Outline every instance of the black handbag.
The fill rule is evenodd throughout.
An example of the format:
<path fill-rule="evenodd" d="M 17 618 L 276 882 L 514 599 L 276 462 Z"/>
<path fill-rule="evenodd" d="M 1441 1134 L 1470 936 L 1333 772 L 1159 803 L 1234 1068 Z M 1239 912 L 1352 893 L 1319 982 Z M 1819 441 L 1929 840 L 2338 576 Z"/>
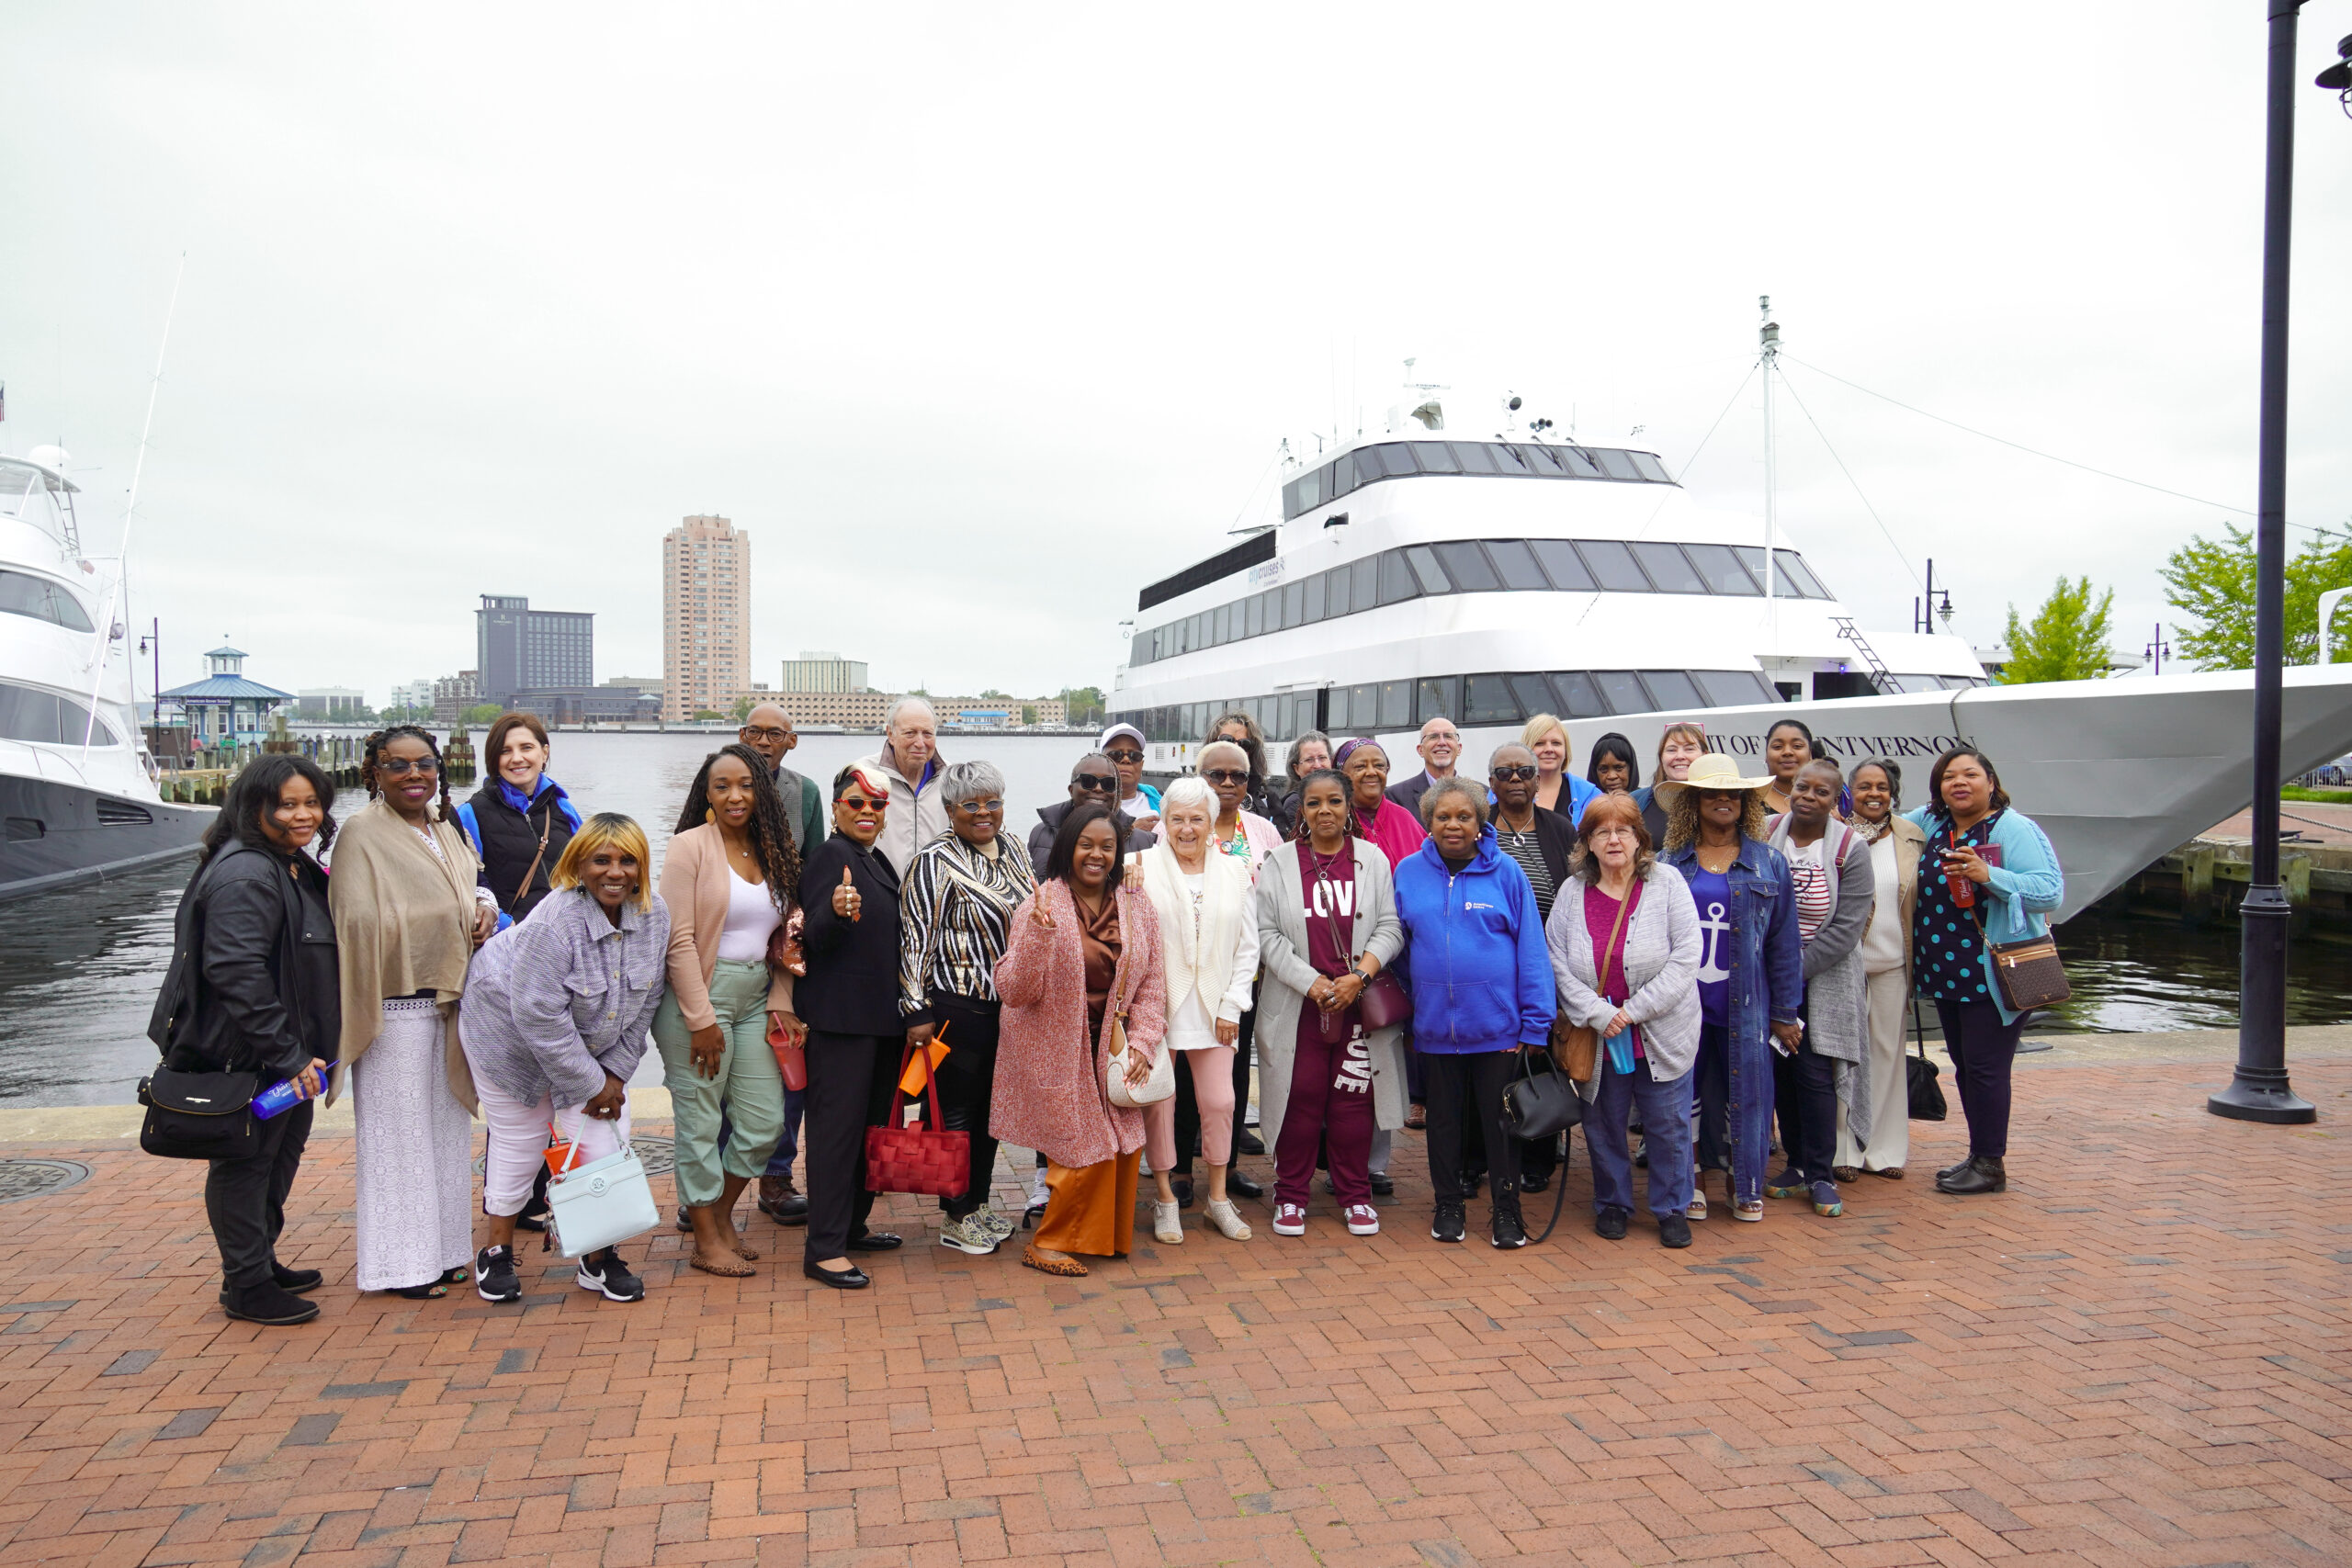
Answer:
<path fill-rule="evenodd" d="M 1926 1055 L 1924 1027 L 1920 1018 L 1917 995 L 1912 998 L 1912 1014 L 1918 1050 L 1917 1055 L 1905 1058 L 1909 1119 L 1942 1122 L 1949 1116 L 1947 1103 L 1939 1082 L 1939 1069 Z"/>
<path fill-rule="evenodd" d="M 1536 1053 L 1521 1053 L 1521 1076 L 1508 1086 L 1504 1093 L 1503 1114 L 1506 1126 L 1514 1137 L 1528 1143 L 1545 1143 L 1582 1122 L 1584 1101 L 1567 1075 L 1548 1065 L 1540 1073 L 1535 1067 Z M 1546 1240 L 1556 1226 L 1564 1208 L 1567 1172 L 1564 1168 L 1555 1175 L 1555 1211 L 1541 1234 L 1532 1239 L 1537 1244 Z"/>
<path fill-rule="evenodd" d="M 136 1098 L 148 1110 L 139 1137 L 143 1151 L 161 1157 L 204 1160 L 241 1157 L 253 1150 L 255 1137 L 251 1104 L 256 1089 L 256 1074 L 233 1072 L 187 1072 L 160 1066 L 151 1077 L 140 1080 Z"/>

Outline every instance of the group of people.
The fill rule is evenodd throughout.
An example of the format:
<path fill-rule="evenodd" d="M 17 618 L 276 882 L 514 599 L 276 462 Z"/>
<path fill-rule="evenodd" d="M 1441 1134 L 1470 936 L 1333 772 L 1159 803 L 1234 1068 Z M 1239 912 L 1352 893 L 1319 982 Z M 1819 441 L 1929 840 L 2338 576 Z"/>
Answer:
<path fill-rule="evenodd" d="M 1899 1179 L 1908 1156 L 1902 1025 L 1914 992 L 1936 1006 L 1969 1124 L 1971 1157 L 1937 1177 L 1954 1194 L 2000 1190 L 2018 1017 L 1992 982 L 1992 947 L 2041 932 L 2061 885 L 2047 837 L 2010 805 L 1990 761 L 1964 747 L 1935 760 L 1923 805 L 1904 812 L 1898 764 L 1872 759 L 1844 773 L 1795 720 L 1774 725 L 1755 778 L 1691 724 L 1667 729 L 1650 772 L 1620 735 L 1596 741 L 1578 777 L 1566 726 L 1543 715 L 1469 777 L 1453 724 L 1424 725 L 1413 776 L 1396 780 L 1380 740 L 1301 736 L 1276 776 L 1254 718 L 1228 713 L 1164 793 L 1143 782 L 1143 736 L 1115 724 L 1024 837 L 1008 829 L 1005 778 L 988 761 L 945 762 L 928 704 L 898 703 L 877 750 L 820 784 L 784 765 L 797 738 L 781 710 L 761 706 L 693 778 L 656 877 L 646 831 L 625 816 L 582 813 L 550 775 L 548 732 L 527 713 L 499 718 L 483 745 L 493 773 L 468 802 L 452 801 L 435 738 L 405 725 L 369 737 L 360 774 L 369 800 L 337 827 L 332 782 L 301 756 L 266 754 L 240 773 L 180 908 L 175 960 L 150 1031 L 171 1066 L 295 1079 L 322 1097 L 355 1096 L 358 1287 L 426 1299 L 467 1284 L 493 1303 L 520 1299 L 516 1232 L 547 1227 L 548 1170 L 608 1156 L 628 1142 L 628 1088 L 650 1040 L 673 1100 L 678 1222 L 697 1270 L 750 1277 L 761 1246 L 737 1221 L 740 1198 L 803 1235 L 803 1275 L 835 1289 L 868 1285 L 858 1258 L 904 1245 L 873 1225 L 865 1139 L 915 1089 L 969 1146 L 963 1190 L 939 1200 L 941 1246 L 985 1256 L 1027 1228 L 1022 1262 L 1057 1276 L 1130 1251 L 1148 1160 L 1155 1240 L 1181 1246 L 1193 1201 L 1224 1238 L 1253 1237 L 1238 1201 L 1269 1195 L 1238 1160 L 1270 1153 L 1273 1234 L 1304 1235 L 1318 1169 L 1350 1234 L 1377 1235 L 1398 1132 L 1425 1132 L 1436 1240 L 1462 1242 L 1482 1182 L 1495 1247 L 1526 1245 L 1519 1195 L 1562 1179 L 1563 1145 L 1512 1135 L 1505 1093 L 1521 1074 L 1564 1066 L 1583 1100 L 1597 1234 L 1626 1236 L 1641 1166 L 1661 1242 L 1688 1247 L 1715 1172 L 1731 1218 L 1760 1220 L 1766 1198 L 1801 1198 L 1832 1217 L 1862 1171 Z M 229 1315 L 275 1325 L 312 1317 L 318 1272 L 285 1268 L 275 1250 L 313 1112 L 307 1098 L 207 1174 Z M 999 1214 L 989 1201 L 1001 1143 L 1036 1154 L 1025 1212 Z M 579 1287 L 629 1302 L 645 1287 L 615 1247 L 578 1258 Z M 479 1247 L 471 1166 L 473 1118 L 488 1124 Z M 1244 1125 L 1254 1080 L 1261 1138 Z"/>

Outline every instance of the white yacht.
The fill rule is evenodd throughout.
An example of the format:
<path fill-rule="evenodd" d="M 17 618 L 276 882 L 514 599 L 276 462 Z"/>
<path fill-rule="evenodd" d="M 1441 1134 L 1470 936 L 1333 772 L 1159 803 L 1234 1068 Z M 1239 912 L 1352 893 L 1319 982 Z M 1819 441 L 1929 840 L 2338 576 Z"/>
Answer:
<path fill-rule="evenodd" d="M 1759 760 L 1772 722 L 1798 716 L 1842 763 L 1881 754 L 1905 763 L 1904 805 L 1923 799 L 1928 761 L 1962 739 L 1993 757 L 2009 794 L 2049 831 L 2066 870 L 2070 914 L 2248 802 L 2252 675 L 2249 671 L 1994 688 L 1964 640 L 1948 633 L 1859 631 L 1828 579 L 1770 519 L 1699 506 L 1651 452 L 1577 445 L 1498 400 L 1498 429 L 1478 430 L 1437 389 L 1414 385 L 1377 434 L 1361 434 L 1284 470 L 1277 522 L 1144 590 L 1109 707 L 1147 734 L 1151 772 L 1183 772 L 1216 714 L 1243 706 L 1280 742 L 1309 730 L 1381 738 L 1398 780 L 1413 773 L 1418 727 L 1441 715 L 1462 729 L 1468 771 L 1540 711 L 1567 720 L 1578 757 L 1604 732 L 1623 732 L 1647 765 L 1667 722 L 1698 718 L 1721 751 Z M 2352 664 L 2288 671 L 2283 773 L 2290 778 L 2352 746 Z"/>
<path fill-rule="evenodd" d="M 93 560 L 85 554 L 74 508 L 75 487 L 63 471 L 63 453 L 42 447 L 25 459 L 0 457 L 0 900 L 59 888 L 191 852 L 215 812 L 166 803 L 160 797 L 132 688 L 131 668 L 106 586 L 121 563 Z"/>

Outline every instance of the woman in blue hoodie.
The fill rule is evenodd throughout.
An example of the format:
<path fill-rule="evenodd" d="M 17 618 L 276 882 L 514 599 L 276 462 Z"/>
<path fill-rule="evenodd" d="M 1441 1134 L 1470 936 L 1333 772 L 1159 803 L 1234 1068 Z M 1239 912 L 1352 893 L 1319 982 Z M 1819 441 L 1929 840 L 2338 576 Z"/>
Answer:
<path fill-rule="evenodd" d="M 1423 1055 L 1428 1100 L 1427 1142 L 1435 1201 L 1432 1238 L 1457 1243 L 1464 1239 L 1466 1190 L 1461 1167 L 1464 1118 L 1478 1119 L 1492 1181 L 1491 1240 L 1498 1248 L 1526 1245 L 1515 1178 L 1521 1163 L 1503 1119 L 1503 1099 L 1521 1051 L 1543 1051 L 1553 1023 L 1557 994 L 1533 888 L 1517 863 L 1502 852 L 1488 823 L 1486 789 L 1456 776 L 1433 783 L 1419 804 L 1430 838 L 1396 869 L 1396 906 L 1408 936 L 1414 1046 Z"/>

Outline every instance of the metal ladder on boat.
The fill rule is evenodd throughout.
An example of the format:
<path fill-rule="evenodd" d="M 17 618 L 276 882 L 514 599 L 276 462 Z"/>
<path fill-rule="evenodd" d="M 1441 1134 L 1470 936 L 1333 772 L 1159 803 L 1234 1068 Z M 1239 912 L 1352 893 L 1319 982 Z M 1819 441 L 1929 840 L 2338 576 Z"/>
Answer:
<path fill-rule="evenodd" d="M 1872 686 L 1883 694 L 1894 692 L 1888 668 L 1859 629 L 1850 616 L 1831 617 L 1838 635 L 1852 643 L 1871 672 Z"/>

